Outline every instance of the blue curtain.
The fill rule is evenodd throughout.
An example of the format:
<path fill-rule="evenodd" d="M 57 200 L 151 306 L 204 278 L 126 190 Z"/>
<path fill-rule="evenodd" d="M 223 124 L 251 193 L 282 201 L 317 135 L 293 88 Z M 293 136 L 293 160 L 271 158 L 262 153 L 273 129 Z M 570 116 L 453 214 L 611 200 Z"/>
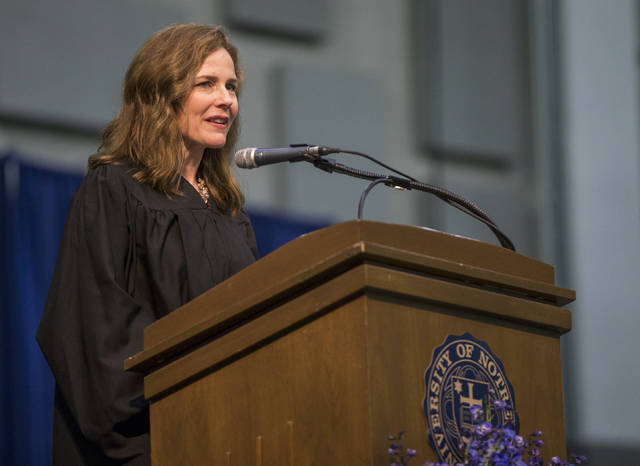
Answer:
<path fill-rule="evenodd" d="M 3 465 L 41 465 L 50 463 L 53 386 L 52 377 L 35 341 L 34 336 L 46 296 L 54 265 L 67 208 L 72 195 L 81 180 L 80 176 L 43 169 L 21 162 L 13 153 L 2 159 L 2 228 L 2 277 L 1 281 L 2 317 L 1 326 L 4 351 L 2 355 L 2 443 Z"/>
<path fill-rule="evenodd" d="M 82 175 L 61 172 L 22 161 L 17 153 L 7 153 L 0 157 L 0 332 L 3 350 L 0 355 L 0 465 L 50 465 L 53 391 L 53 379 L 35 341 L 35 333 L 45 301 L 57 254 L 58 247 L 70 199 L 82 179 Z M 326 226 L 329 222 L 300 221 L 284 215 L 258 212 L 250 210 L 261 256 L 302 234 Z"/>

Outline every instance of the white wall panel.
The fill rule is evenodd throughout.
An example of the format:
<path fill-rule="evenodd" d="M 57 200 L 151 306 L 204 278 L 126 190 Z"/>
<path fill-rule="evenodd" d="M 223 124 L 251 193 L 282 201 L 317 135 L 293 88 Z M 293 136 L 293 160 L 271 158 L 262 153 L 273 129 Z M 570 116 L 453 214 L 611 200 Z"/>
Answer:
<path fill-rule="evenodd" d="M 640 364 L 638 360 L 637 342 L 640 331 L 640 288 L 638 284 L 640 273 L 640 176 L 638 131 L 640 127 L 637 54 L 638 32 L 634 19 L 636 12 L 633 1 L 602 2 L 597 0 L 571 0 L 562 3 L 563 73 L 566 160 L 570 265 L 577 297 L 573 315 L 573 329 L 566 339 L 573 357 L 567 363 L 573 366 L 569 417 L 571 438 L 583 444 L 626 444 L 635 448 L 640 444 L 640 389 Z"/>
<path fill-rule="evenodd" d="M 153 32 L 173 22 L 180 22 L 185 19 L 180 9 L 167 5 L 142 3 L 127 1 L 71 0 L 57 1 L 36 0 L 3 2 L 0 18 L 0 113 L 43 122 L 52 121 L 87 128 L 101 128 L 112 118 L 120 105 L 122 80 L 129 62 L 138 48 Z"/>
<path fill-rule="evenodd" d="M 352 69 L 328 69 L 321 66 L 286 65 L 276 74 L 278 103 L 277 121 L 281 136 L 279 144 L 301 143 L 318 144 L 360 151 L 379 157 L 385 150 L 385 135 L 389 130 L 389 122 L 385 115 L 381 86 L 375 77 Z M 286 186 L 284 200 L 289 208 L 298 212 L 308 210 L 343 220 L 353 219 L 356 215 L 357 205 L 361 192 L 366 186 L 366 182 L 336 174 L 329 175 L 304 162 L 276 168 L 287 172 L 280 181 Z M 362 162 L 354 156 L 340 156 L 338 160 L 347 165 L 363 166 Z M 367 211 L 385 216 L 386 205 L 379 203 L 375 208 L 372 202 Z"/>
<path fill-rule="evenodd" d="M 280 36 L 287 35 L 310 40 L 321 39 L 328 31 L 329 8 L 327 0 L 225 0 L 225 6 L 226 18 L 230 24 L 236 27 L 244 28 L 258 32 L 276 34 Z"/>

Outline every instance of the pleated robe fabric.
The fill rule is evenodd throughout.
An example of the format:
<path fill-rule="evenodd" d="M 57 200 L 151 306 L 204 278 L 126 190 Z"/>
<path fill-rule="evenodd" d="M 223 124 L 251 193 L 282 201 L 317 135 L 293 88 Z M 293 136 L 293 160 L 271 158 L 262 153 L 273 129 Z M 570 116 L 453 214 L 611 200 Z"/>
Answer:
<path fill-rule="evenodd" d="M 107 164 L 90 171 L 73 197 L 65 226 L 53 279 L 36 337 L 54 375 L 56 384 L 54 411 L 53 465 L 68 465 L 150 465 L 150 453 L 148 408 L 143 398 L 142 375 L 123 371 L 124 359 L 142 350 L 142 334 L 145 327 L 252 263 L 257 257 L 256 241 L 247 215 L 243 212 L 232 218 L 205 204 L 196 190 L 185 179 L 180 180 L 182 195 L 169 198 L 132 178 L 133 169 L 127 165 Z"/>

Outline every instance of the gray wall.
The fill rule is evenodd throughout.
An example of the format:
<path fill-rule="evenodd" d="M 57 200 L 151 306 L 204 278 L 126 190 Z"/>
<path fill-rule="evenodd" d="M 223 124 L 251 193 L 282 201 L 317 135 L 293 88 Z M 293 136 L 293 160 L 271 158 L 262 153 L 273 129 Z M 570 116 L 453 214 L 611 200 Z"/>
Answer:
<path fill-rule="evenodd" d="M 563 3 L 561 11 L 563 65 L 562 69 L 567 199 L 568 250 L 571 272 L 570 286 L 577 288 L 579 298 L 574 307 L 574 329 L 566 340 L 570 355 L 565 363 L 570 370 L 568 408 L 572 414 L 570 432 L 576 444 L 608 444 L 613 452 L 630 448 L 636 451 L 628 454 L 628 464 L 637 464 L 640 441 L 640 364 L 636 342 L 640 333 L 639 303 L 640 251 L 640 187 L 638 93 L 638 54 L 637 3 L 629 1 L 603 2 L 596 0 L 573 0 Z M 598 464 L 615 464 L 602 458 Z"/>
<path fill-rule="evenodd" d="M 239 146 L 270 147 L 303 141 L 362 150 L 416 177 L 465 194 L 486 210 L 525 253 L 559 266 L 559 284 L 577 289 L 573 331 L 565 340 L 567 432 L 575 444 L 640 454 L 638 367 L 633 339 L 639 330 L 638 303 L 640 208 L 638 153 L 637 1 L 553 0 L 316 0 L 311 20 L 308 11 L 295 8 L 302 1 L 205 0 L 33 1 L 5 0 L 0 8 L 0 148 L 14 147 L 25 157 L 52 166 L 81 172 L 99 142 L 99 130 L 117 110 L 122 76 L 135 50 L 151 32 L 166 24 L 188 21 L 228 24 L 247 76 L 240 105 L 243 130 Z M 237 173 L 250 206 L 337 221 L 355 218 L 358 196 L 366 183 L 318 171 L 307 165 L 293 163 Z M 428 226 L 495 242 L 487 229 L 426 196 L 377 188 L 371 195 L 365 212 L 366 218 Z M 341 162 L 377 170 L 350 157 L 339 157 Z M 313 21 L 313 27 L 299 27 Z"/>

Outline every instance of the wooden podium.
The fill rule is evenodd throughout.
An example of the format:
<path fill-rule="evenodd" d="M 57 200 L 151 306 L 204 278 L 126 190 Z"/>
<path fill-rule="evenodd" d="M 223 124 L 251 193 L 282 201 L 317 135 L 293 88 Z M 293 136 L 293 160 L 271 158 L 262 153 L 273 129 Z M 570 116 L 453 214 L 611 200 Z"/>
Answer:
<path fill-rule="evenodd" d="M 545 458 L 565 454 L 560 338 L 571 326 L 570 311 L 560 307 L 576 298 L 574 291 L 555 287 L 553 267 L 497 246 L 421 228 L 353 220 L 320 230 L 296 239 L 145 329 L 143 351 L 125 361 L 125 369 L 145 372 L 145 397 L 150 400 L 152 465 L 387 465 L 387 435 L 406 430 L 405 445 L 419 450 L 415 465 L 437 459 L 427 440 L 426 418 L 421 404 L 425 395 L 425 374 L 434 350 L 450 335 L 468 333 L 487 343 L 503 364 L 514 389 L 522 434 L 541 428 L 545 442 Z"/>

